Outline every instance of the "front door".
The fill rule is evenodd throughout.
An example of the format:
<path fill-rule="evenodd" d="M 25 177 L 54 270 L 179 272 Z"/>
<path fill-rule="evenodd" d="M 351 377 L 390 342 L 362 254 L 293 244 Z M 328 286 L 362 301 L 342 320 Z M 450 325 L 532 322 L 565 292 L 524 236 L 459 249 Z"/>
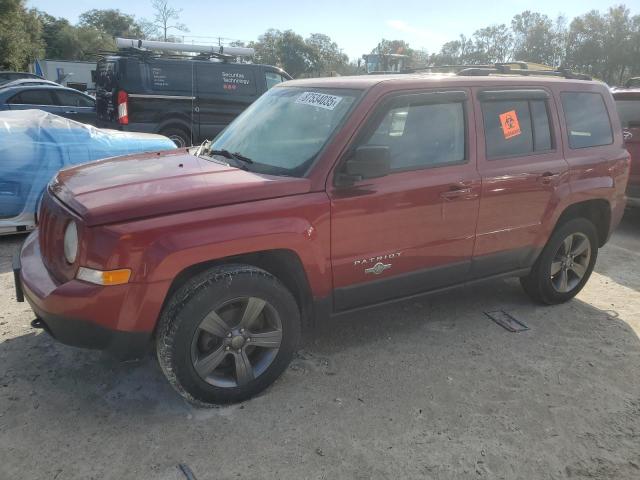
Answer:
<path fill-rule="evenodd" d="M 470 110 L 467 91 L 455 91 L 400 95 L 382 102 L 372 120 L 357 137 L 349 152 L 362 145 L 388 146 L 391 159 L 391 172 L 384 177 L 357 181 L 351 185 L 330 187 L 332 260 L 335 310 L 341 311 L 459 283 L 465 279 L 469 271 L 479 202 L 480 179 L 476 169 L 474 131 L 469 128 Z"/>
<path fill-rule="evenodd" d="M 83 123 L 95 125 L 97 120 L 95 101 L 88 96 L 81 93 L 68 90 L 54 90 L 53 93 L 56 98 L 56 109 L 55 113 L 61 116 Z"/>

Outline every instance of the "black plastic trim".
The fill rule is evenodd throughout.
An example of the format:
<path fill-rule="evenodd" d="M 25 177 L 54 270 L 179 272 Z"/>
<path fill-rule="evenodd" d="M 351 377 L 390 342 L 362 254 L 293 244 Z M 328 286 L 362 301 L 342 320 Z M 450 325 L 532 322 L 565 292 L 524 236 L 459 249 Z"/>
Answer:
<path fill-rule="evenodd" d="M 122 360 L 141 358 L 147 354 L 151 345 L 152 332 L 128 332 L 109 329 L 86 320 L 70 318 L 51 314 L 40 309 L 26 296 L 27 300 L 40 323 L 42 328 L 58 341 L 64 344 L 76 347 L 106 351 Z"/>
<path fill-rule="evenodd" d="M 545 100 L 550 98 L 550 94 L 546 91 L 541 89 L 508 89 L 506 90 L 483 90 L 477 93 L 479 100 L 484 101 L 518 100 L 532 100 L 541 99 Z"/>
<path fill-rule="evenodd" d="M 408 295 L 357 307 L 333 313 L 331 317 L 340 317 L 355 312 L 378 308 L 387 305 L 418 298 L 426 297 L 435 294 L 445 292 L 467 286 L 471 286 L 489 281 L 506 278 L 527 276 L 531 270 L 530 268 L 523 268 L 504 273 L 476 279 L 467 282 L 457 283 L 452 285 Z"/>
<path fill-rule="evenodd" d="M 431 290 L 459 283 L 469 275 L 471 262 L 465 261 L 457 263 L 405 273 L 386 278 L 382 278 L 336 289 L 334 293 L 334 305 L 335 311 L 346 310 Z"/>
<path fill-rule="evenodd" d="M 25 301 L 21 282 L 20 277 L 21 268 L 20 253 L 20 249 L 14 253 L 12 260 L 12 266 L 14 277 L 14 282 L 16 294 L 16 301 L 21 303 Z"/>

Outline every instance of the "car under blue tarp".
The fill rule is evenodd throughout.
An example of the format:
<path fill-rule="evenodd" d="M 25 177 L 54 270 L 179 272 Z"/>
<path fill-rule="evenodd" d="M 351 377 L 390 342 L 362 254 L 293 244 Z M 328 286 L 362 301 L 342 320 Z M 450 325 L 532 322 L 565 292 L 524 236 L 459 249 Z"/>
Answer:
<path fill-rule="evenodd" d="M 144 152 L 176 149 L 175 144 L 166 137 L 160 135 L 102 129 L 80 123 L 39 110 L 29 110 L 0 112 L 0 235 L 29 230 L 35 227 L 35 215 L 38 203 L 47 184 L 61 168 L 106 158 Z"/>

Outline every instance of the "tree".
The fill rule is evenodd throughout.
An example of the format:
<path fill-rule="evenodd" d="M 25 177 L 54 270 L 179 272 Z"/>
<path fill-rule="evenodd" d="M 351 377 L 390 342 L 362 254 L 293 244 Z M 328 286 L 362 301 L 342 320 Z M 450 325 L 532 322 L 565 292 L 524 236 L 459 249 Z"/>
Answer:
<path fill-rule="evenodd" d="M 545 64 L 552 64 L 554 60 L 554 46 L 553 23 L 548 16 L 536 12 L 526 11 L 513 17 L 512 23 L 512 28 L 514 35 L 514 46 L 513 59 L 534 62 Z"/>
<path fill-rule="evenodd" d="M 26 9 L 24 0 L 0 0 L 0 43 L 0 68 L 14 70 L 26 70 L 29 63 L 42 55 L 44 51 L 44 44 L 41 37 L 42 26 L 40 22 L 36 11 Z"/>
<path fill-rule="evenodd" d="M 476 31 L 473 36 L 474 48 L 474 55 L 476 58 L 470 59 L 482 63 L 493 63 L 504 62 L 509 58 L 513 42 L 513 36 L 505 24 L 499 24 L 486 27 Z"/>
<path fill-rule="evenodd" d="M 340 49 L 336 43 L 332 41 L 330 37 L 326 35 L 318 33 L 313 33 L 304 41 L 310 50 L 311 56 L 311 63 L 310 70 L 316 76 L 330 75 L 333 72 L 339 72 L 345 68 L 348 63 L 348 57 Z"/>
<path fill-rule="evenodd" d="M 94 60 L 97 52 L 103 50 L 112 50 L 116 48 L 112 35 L 91 26 L 73 26 L 66 19 L 54 17 L 43 12 L 38 12 L 39 19 L 42 25 L 42 37 L 46 46 L 45 53 L 45 58 L 72 60 Z"/>
<path fill-rule="evenodd" d="M 154 33 L 152 28 L 155 28 L 156 33 L 159 31 L 164 41 L 168 41 L 168 31 L 174 29 L 183 32 L 188 32 L 189 30 L 184 24 L 176 22 L 180 17 L 181 9 L 176 9 L 168 5 L 168 0 L 152 0 L 152 6 L 155 12 L 153 22 L 146 21 L 142 28 L 146 29 L 148 34 Z"/>
<path fill-rule="evenodd" d="M 302 37 L 291 30 L 286 30 L 279 35 L 276 42 L 276 47 L 278 52 L 279 60 L 283 68 L 293 77 L 298 77 L 303 75 L 310 71 L 313 63 L 314 53 L 311 48 L 307 45 Z"/>
<path fill-rule="evenodd" d="M 81 14 L 79 18 L 79 27 L 91 27 L 113 37 L 126 37 L 141 38 L 143 34 L 142 28 L 136 21 L 134 16 L 125 14 L 116 9 L 104 9 L 106 10 L 93 9 Z"/>
<path fill-rule="evenodd" d="M 624 79 L 640 71 L 639 42 L 640 16 L 631 17 L 629 10 L 625 6 L 611 7 L 604 15 L 595 10 L 576 18 L 571 22 L 567 38 L 567 50 L 566 63 L 569 67 L 584 71 L 612 84 L 623 83 Z"/>

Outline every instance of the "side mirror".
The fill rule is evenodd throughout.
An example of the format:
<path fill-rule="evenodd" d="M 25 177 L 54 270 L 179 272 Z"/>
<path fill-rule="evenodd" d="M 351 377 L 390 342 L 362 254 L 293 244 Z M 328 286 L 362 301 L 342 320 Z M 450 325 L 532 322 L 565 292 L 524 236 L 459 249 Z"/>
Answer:
<path fill-rule="evenodd" d="M 367 145 L 356 148 L 354 155 L 347 160 L 343 167 L 340 184 L 351 184 L 356 181 L 373 178 L 377 178 L 385 176 L 390 172 L 390 154 L 388 146 L 374 146 Z"/>

